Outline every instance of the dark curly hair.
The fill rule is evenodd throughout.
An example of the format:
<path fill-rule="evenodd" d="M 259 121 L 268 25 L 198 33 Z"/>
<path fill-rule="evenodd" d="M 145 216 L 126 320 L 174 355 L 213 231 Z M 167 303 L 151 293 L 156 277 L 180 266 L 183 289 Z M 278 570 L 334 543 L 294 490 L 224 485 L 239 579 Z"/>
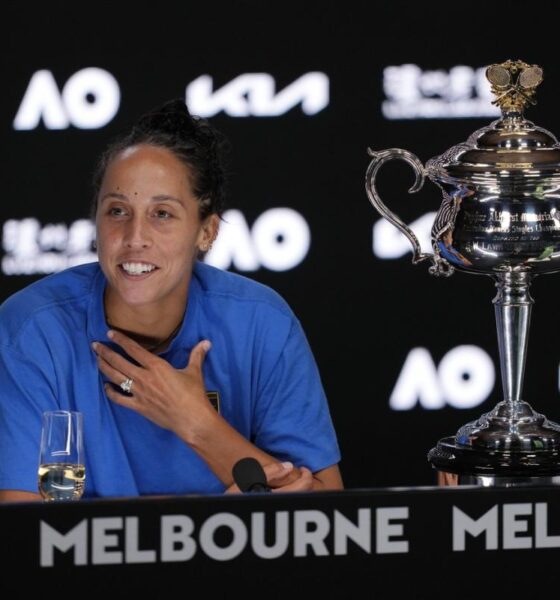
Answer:
<path fill-rule="evenodd" d="M 212 214 L 221 215 L 224 209 L 226 176 L 225 167 L 225 156 L 229 145 L 224 135 L 213 127 L 206 119 L 191 115 L 184 101 L 180 99 L 173 99 L 140 117 L 131 130 L 114 139 L 100 157 L 94 172 L 93 181 L 94 195 L 91 210 L 93 218 L 97 209 L 98 195 L 106 169 L 113 159 L 125 149 L 138 144 L 147 144 L 168 149 L 189 168 L 193 175 L 193 190 L 199 202 L 199 212 L 201 220 Z"/>

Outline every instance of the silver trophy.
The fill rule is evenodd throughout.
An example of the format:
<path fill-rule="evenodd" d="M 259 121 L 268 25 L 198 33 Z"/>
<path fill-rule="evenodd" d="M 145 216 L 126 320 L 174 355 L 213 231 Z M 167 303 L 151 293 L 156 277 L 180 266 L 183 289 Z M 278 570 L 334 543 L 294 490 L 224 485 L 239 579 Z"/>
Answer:
<path fill-rule="evenodd" d="M 408 238 L 413 248 L 412 262 L 430 261 L 430 274 L 449 277 L 456 269 L 469 273 L 489 275 L 494 279 L 497 291 L 494 301 L 504 399 L 489 412 L 461 427 L 455 435 L 441 439 L 428 455 L 428 460 L 438 472 L 438 482 L 443 485 L 467 484 L 512 486 L 560 482 L 560 426 L 538 413 L 521 398 L 532 304 L 529 288 L 534 275 L 560 271 L 560 146 L 553 134 L 523 118 L 525 106 L 535 104 L 535 90 L 542 80 L 542 68 L 519 61 L 490 65 L 486 72 L 502 114 L 500 119 L 473 133 L 468 139 L 427 162 L 425 168 L 415 155 L 403 149 L 367 150 L 372 158 L 366 174 L 366 191 L 373 206 Z M 422 186 L 426 176 L 442 190 L 443 199 L 431 231 L 433 253 L 423 253 L 414 232 L 382 202 L 375 187 L 376 174 L 383 164 L 392 159 L 404 159 L 413 169 L 417 179 L 408 192 L 417 192 Z"/>

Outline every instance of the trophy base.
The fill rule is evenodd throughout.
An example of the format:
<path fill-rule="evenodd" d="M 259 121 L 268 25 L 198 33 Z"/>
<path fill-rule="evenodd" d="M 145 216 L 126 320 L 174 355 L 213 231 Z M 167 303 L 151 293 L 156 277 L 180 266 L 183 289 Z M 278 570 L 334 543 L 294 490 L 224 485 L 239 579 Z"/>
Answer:
<path fill-rule="evenodd" d="M 440 439 L 436 446 L 429 451 L 428 460 L 438 472 L 438 485 L 446 486 L 453 485 L 480 485 L 485 487 L 500 486 L 509 487 L 516 486 L 560 484 L 560 450 L 537 451 L 533 450 L 517 451 L 479 449 L 459 444 L 454 436 Z"/>
<path fill-rule="evenodd" d="M 438 485 L 479 485 L 487 487 L 498 486 L 516 486 L 560 484 L 560 426 L 533 410 L 526 401 L 502 401 L 491 411 L 484 414 L 477 420 L 463 425 L 455 436 L 441 439 L 428 455 L 428 460 L 438 472 Z"/>
<path fill-rule="evenodd" d="M 547 419 L 544 415 L 538 413 L 525 401 L 504 401 L 498 403 L 492 411 L 484 414 L 477 420 L 463 425 L 458 431 L 455 438 L 458 447 L 470 448 L 488 453 L 497 452 L 526 453 L 542 455 L 557 455 L 560 451 L 560 425 Z"/>

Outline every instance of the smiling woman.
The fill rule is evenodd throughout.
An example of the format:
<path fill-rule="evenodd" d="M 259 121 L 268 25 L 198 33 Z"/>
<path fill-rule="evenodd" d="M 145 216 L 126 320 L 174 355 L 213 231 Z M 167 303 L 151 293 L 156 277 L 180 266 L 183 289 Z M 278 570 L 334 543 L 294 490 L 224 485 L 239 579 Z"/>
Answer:
<path fill-rule="evenodd" d="M 95 214 L 99 263 L 79 266 L 41 280 L 12 296 L 0 307 L 0 500 L 37 499 L 37 462 L 41 414 L 48 410 L 72 410 L 83 412 L 86 471 L 85 497 L 202 493 L 236 491 L 231 468 L 243 457 L 254 457 L 262 464 L 272 491 L 298 491 L 341 488 L 338 446 L 316 365 L 300 324 L 288 306 L 273 290 L 246 278 L 210 267 L 200 260 L 217 236 L 224 196 L 223 137 L 206 121 L 190 115 L 183 101 L 172 101 L 140 118 L 131 131 L 113 143 L 101 157 L 95 179 Z"/>
<path fill-rule="evenodd" d="M 101 187 L 96 217 L 99 260 L 108 282 L 105 298 L 106 319 L 111 326 L 134 335 L 151 336 L 155 342 L 167 339 L 172 331 L 176 331 L 183 318 L 188 286 L 197 254 L 210 246 L 217 234 L 219 219 L 215 212 L 202 220 L 199 215 L 199 206 L 190 182 L 190 169 L 165 148 L 144 144 L 139 144 L 126 149 L 114 158 L 107 168 Z"/>

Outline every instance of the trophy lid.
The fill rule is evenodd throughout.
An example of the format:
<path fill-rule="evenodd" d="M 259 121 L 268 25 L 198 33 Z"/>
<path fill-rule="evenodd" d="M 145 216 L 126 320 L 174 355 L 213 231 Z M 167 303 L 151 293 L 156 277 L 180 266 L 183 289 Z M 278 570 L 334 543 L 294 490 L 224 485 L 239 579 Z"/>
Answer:
<path fill-rule="evenodd" d="M 489 66 L 485 74 L 497 99 L 492 102 L 502 109 L 502 118 L 476 131 L 464 142 L 452 147 L 441 155 L 430 159 L 426 165 L 427 175 L 436 182 L 487 184 L 499 183 L 501 188 L 505 180 L 519 181 L 537 178 L 543 183 L 549 178 L 549 183 L 560 184 L 560 145 L 554 135 L 524 118 L 523 113 L 526 106 L 536 104 L 534 97 L 537 86 L 542 82 L 543 74 L 541 67 L 518 61 L 509 61 Z"/>

